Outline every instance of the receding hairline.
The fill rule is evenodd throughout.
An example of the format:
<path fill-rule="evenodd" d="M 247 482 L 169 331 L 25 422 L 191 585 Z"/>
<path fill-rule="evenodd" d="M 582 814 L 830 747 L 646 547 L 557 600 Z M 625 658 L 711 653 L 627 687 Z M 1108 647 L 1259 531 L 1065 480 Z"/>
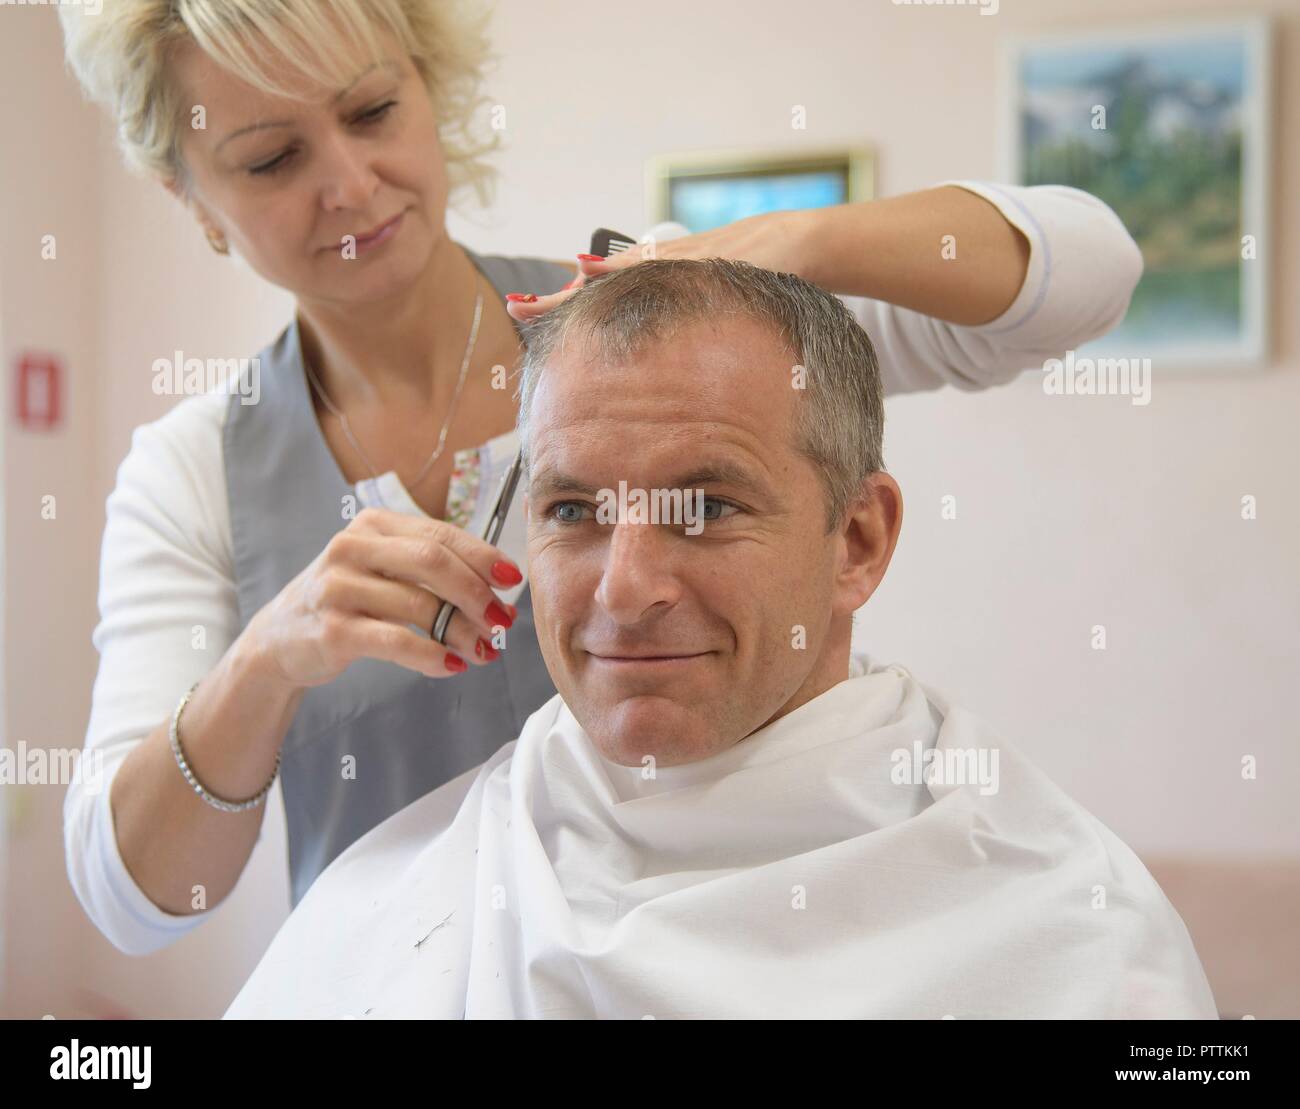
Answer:
<path fill-rule="evenodd" d="M 746 304 L 741 294 L 693 278 L 694 286 L 704 291 L 705 297 L 684 307 L 677 306 L 671 314 L 651 319 L 623 344 L 601 331 L 602 321 L 600 316 L 591 312 L 579 312 L 564 316 L 547 345 L 545 362 L 549 362 L 573 351 L 571 344 L 580 341 L 584 362 L 591 362 L 604 355 L 607 364 L 620 366 L 643 356 L 651 343 L 676 341 L 686 331 L 707 330 L 715 334 L 723 330 L 723 321 L 746 320 L 775 343 L 783 354 L 797 354 L 793 339 L 779 322 L 765 317 L 760 310 Z M 533 361 L 539 377 L 544 375 L 545 366 Z"/>

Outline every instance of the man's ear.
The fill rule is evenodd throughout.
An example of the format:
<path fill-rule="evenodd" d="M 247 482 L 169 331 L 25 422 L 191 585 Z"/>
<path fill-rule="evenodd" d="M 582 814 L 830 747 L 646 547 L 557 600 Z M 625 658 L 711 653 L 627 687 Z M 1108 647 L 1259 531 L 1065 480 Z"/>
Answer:
<path fill-rule="evenodd" d="M 901 528 L 903 509 L 901 491 L 896 481 L 886 471 L 878 471 L 864 480 L 861 497 L 847 508 L 836 535 L 839 559 L 835 580 L 834 610 L 837 614 L 852 613 L 866 603 L 880 583 L 892 558 Z"/>

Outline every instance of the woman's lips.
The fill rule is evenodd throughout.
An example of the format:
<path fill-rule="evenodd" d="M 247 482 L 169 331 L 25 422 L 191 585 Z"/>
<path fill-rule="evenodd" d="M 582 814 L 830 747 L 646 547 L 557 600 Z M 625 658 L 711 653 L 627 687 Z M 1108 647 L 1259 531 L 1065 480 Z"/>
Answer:
<path fill-rule="evenodd" d="M 392 239 L 397 233 L 400 228 L 406 212 L 402 212 L 369 233 L 356 236 L 355 245 L 358 254 L 372 249 Z M 334 252 L 341 251 L 341 246 L 333 246 L 328 249 Z"/>

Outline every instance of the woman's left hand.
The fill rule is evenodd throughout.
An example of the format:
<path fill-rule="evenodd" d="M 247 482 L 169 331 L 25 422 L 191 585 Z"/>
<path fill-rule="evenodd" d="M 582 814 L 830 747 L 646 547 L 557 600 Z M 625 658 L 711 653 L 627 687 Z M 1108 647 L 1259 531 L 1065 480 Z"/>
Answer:
<path fill-rule="evenodd" d="M 726 258 L 745 261 L 768 270 L 793 273 L 807 277 L 808 259 L 806 249 L 809 213 L 803 209 L 759 214 L 712 230 L 658 243 L 637 244 L 606 259 L 587 254 L 577 254 L 579 273 L 570 286 L 554 294 L 535 296 L 533 300 L 511 298 L 533 296 L 526 292 L 507 296 L 507 310 L 517 321 L 526 322 L 556 307 L 575 292 L 585 280 L 650 259 Z"/>

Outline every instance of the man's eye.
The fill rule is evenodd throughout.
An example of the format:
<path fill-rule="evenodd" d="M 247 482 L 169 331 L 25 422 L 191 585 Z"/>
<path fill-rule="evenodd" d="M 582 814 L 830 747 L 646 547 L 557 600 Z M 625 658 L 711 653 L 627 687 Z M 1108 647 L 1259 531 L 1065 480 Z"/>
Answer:
<path fill-rule="evenodd" d="M 559 522 L 568 524 L 581 522 L 587 507 L 579 502 L 565 501 L 552 505 L 548 510 L 548 515 Z"/>
<path fill-rule="evenodd" d="M 724 510 L 730 509 L 731 513 L 739 511 L 738 507 L 717 497 L 705 497 L 703 500 L 705 520 L 715 520 L 723 518 Z M 716 507 L 716 512 L 709 511 Z"/>
<path fill-rule="evenodd" d="M 548 506 L 547 517 L 560 523 L 569 524 L 581 523 L 586 517 L 589 506 L 581 502 L 561 501 Z M 704 497 L 702 501 L 703 521 L 716 521 L 728 517 L 741 510 L 736 505 L 717 497 Z M 686 506 L 688 513 L 695 513 L 695 504 L 693 500 Z M 688 518 L 679 521 L 665 520 L 661 522 L 678 524 L 689 523 Z"/>

